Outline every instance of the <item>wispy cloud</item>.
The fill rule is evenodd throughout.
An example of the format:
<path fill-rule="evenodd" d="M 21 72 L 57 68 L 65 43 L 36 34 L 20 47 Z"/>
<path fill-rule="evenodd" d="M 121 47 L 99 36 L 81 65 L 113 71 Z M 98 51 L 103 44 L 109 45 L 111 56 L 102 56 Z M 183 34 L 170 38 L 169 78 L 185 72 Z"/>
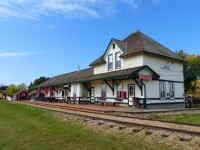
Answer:
<path fill-rule="evenodd" d="M 160 4 L 160 0 L 152 0 L 152 5 L 159 5 Z"/>
<path fill-rule="evenodd" d="M 0 3 L 0 17 L 11 17 L 20 18 L 35 19 L 39 19 L 41 15 L 46 16 L 48 16 L 52 14 L 58 14 L 64 16 L 65 18 L 78 17 L 80 18 L 88 16 L 97 18 L 105 15 L 105 11 L 107 15 L 109 10 L 110 14 L 117 11 L 114 11 L 119 9 L 117 7 L 119 3 L 127 5 L 128 8 L 137 9 L 138 7 L 137 0 L 1 0 Z"/>
<path fill-rule="evenodd" d="M 43 52 L 10 52 L 6 53 L 0 53 L 0 57 L 25 57 L 31 55 L 44 54 L 46 53 Z"/>

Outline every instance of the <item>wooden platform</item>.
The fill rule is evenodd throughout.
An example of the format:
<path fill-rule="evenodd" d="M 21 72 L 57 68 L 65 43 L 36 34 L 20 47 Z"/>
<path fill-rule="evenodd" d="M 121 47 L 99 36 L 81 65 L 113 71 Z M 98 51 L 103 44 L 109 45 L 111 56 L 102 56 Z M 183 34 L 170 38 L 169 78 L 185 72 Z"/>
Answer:
<path fill-rule="evenodd" d="M 57 102 L 47 102 L 35 101 L 25 100 L 20 102 L 34 104 L 43 106 L 54 107 L 64 109 L 65 109 L 78 111 L 89 112 L 106 113 L 118 111 L 125 111 L 125 110 L 127 111 L 133 109 L 133 108 L 126 106 L 106 106 L 99 104 L 69 104 Z"/>

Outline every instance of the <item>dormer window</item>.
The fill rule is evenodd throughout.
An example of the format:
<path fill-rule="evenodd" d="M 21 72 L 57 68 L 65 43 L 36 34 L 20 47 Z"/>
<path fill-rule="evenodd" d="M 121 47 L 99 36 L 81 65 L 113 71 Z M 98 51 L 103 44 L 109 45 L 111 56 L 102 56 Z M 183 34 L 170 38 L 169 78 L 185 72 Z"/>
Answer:
<path fill-rule="evenodd" d="M 109 55 L 108 56 L 108 71 L 114 70 L 113 69 L 113 55 L 111 54 Z"/>
<path fill-rule="evenodd" d="M 113 49 L 115 49 L 115 44 L 113 44 Z"/>
<path fill-rule="evenodd" d="M 115 53 L 115 69 L 120 69 L 121 67 L 121 58 L 120 57 L 121 53 L 120 52 L 116 52 L 118 53 Z"/>

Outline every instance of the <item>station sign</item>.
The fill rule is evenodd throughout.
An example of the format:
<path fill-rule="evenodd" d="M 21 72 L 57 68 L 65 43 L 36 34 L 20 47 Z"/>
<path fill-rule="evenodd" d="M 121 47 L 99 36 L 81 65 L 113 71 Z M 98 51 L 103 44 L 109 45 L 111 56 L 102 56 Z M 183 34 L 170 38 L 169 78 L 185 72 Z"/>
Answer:
<path fill-rule="evenodd" d="M 139 75 L 139 79 L 146 80 L 152 80 L 152 76 L 148 75 Z"/>

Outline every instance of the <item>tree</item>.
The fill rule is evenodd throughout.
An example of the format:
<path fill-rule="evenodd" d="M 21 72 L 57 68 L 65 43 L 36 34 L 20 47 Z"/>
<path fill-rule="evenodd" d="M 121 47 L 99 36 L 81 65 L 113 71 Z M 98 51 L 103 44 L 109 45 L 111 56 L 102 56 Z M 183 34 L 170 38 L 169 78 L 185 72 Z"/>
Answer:
<path fill-rule="evenodd" d="M 200 56 L 198 55 L 193 54 L 191 55 L 187 53 L 183 52 L 183 50 L 179 50 L 181 51 L 177 52 L 178 55 L 183 58 L 188 62 L 186 63 L 184 63 L 183 67 L 184 75 L 185 91 L 186 93 L 190 92 L 188 93 L 195 93 L 196 90 L 198 86 L 197 87 L 197 83 L 196 83 L 200 76 Z"/>
<path fill-rule="evenodd" d="M 15 93 L 16 93 L 22 90 L 27 90 L 27 88 L 25 84 L 26 83 L 22 83 L 18 85 L 17 85 L 12 84 L 10 85 L 6 88 L 6 93 L 9 95 L 7 96 L 13 97 Z"/>
<path fill-rule="evenodd" d="M 49 79 L 51 79 L 49 77 L 45 78 L 47 77 L 42 77 L 38 78 L 33 82 L 34 86 L 40 85 L 42 83 L 48 80 Z"/>
<path fill-rule="evenodd" d="M 17 86 L 13 84 L 9 85 L 6 89 L 6 93 L 9 95 L 7 96 L 13 97 L 14 95 L 14 93 L 18 92 Z"/>
<path fill-rule="evenodd" d="M 2 85 L 0 88 L 1 91 L 5 91 L 8 86 Z"/>

